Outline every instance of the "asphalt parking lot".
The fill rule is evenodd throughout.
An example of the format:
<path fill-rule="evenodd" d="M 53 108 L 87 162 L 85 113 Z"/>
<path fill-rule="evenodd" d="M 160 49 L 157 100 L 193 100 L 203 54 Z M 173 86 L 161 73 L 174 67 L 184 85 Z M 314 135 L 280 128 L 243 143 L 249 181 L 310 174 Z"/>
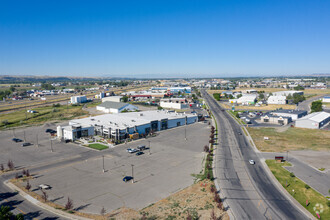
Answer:
<path fill-rule="evenodd" d="M 102 153 L 97 152 L 86 160 L 76 161 L 72 163 L 61 166 L 52 167 L 39 173 L 37 178 L 30 181 L 32 189 L 36 189 L 39 184 L 47 184 L 51 185 L 52 189 L 48 190 L 49 198 L 59 204 L 65 205 L 68 196 L 73 200 L 75 209 L 83 212 L 99 214 L 103 206 L 108 212 L 124 206 L 135 209 L 139 209 L 145 207 L 178 191 L 192 184 L 195 179 L 190 175 L 198 173 L 202 170 L 203 146 L 207 144 L 210 130 L 209 126 L 205 123 L 197 123 L 159 132 L 157 136 L 147 139 L 143 139 L 102 151 Z M 134 148 L 141 144 L 149 146 L 149 140 L 151 155 L 149 155 L 149 150 L 145 150 L 143 155 L 138 156 L 126 152 L 126 148 Z M 135 183 L 129 182 L 123 182 L 123 176 L 132 176 L 132 166 L 133 164 Z M 67 153 L 84 151 L 85 149 L 78 146 L 70 146 Z M 103 157 L 104 155 L 104 165 L 105 171 L 103 174 Z M 186 132 L 187 141 L 185 139 L 185 128 Z M 37 189 L 36 193 L 41 193 Z M 39 157 L 35 156 L 36 161 Z"/>
<path fill-rule="evenodd" d="M 66 144 L 62 143 L 57 140 L 53 140 L 51 144 L 51 138 L 50 134 L 45 132 L 46 128 L 56 129 L 56 125 L 52 124 L 45 124 L 44 126 L 30 127 L 25 128 L 21 129 L 2 131 L 0 133 L 0 152 L 1 150 L 0 159 L 0 163 L 4 164 L 5 168 L 9 159 L 13 161 L 16 168 L 27 167 L 37 165 L 51 161 L 75 156 L 80 153 L 90 151 L 90 149 L 80 147 L 71 143 Z M 33 145 L 23 147 L 21 146 L 24 142 L 24 133 L 25 133 L 25 140 Z M 14 136 L 19 139 L 23 140 L 23 142 L 19 142 L 15 143 L 12 139 Z M 38 144 L 36 143 L 38 138 Z"/>

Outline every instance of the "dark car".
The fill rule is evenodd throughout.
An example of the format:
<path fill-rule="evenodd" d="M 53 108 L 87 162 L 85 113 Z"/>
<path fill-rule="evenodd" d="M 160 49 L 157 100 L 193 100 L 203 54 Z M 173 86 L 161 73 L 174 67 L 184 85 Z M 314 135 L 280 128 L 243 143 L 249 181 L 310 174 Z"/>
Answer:
<path fill-rule="evenodd" d="M 127 182 L 133 179 L 133 177 L 129 176 L 125 176 L 123 179 L 124 182 Z"/>
<path fill-rule="evenodd" d="M 44 132 L 49 133 L 55 130 L 51 129 L 46 129 L 47 130 Z"/>
<path fill-rule="evenodd" d="M 11 140 L 17 143 L 18 142 L 22 142 L 22 140 L 17 138 L 14 138 Z"/>
<path fill-rule="evenodd" d="M 240 132 L 237 133 L 240 135 L 242 135 L 242 133 Z"/>
<path fill-rule="evenodd" d="M 136 148 L 141 151 L 146 149 L 146 146 L 144 145 L 140 145 Z"/>
<path fill-rule="evenodd" d="M 144 154 L 141 150 L 140 152 L 136 153 L 137 156 Z"/>
<path fill-rule="evenodd" d="M 30 143 L 26 143 L 28 142 L 24 143 L 21 145 L 22 147 L 29 146 L 32 144 Z"/>

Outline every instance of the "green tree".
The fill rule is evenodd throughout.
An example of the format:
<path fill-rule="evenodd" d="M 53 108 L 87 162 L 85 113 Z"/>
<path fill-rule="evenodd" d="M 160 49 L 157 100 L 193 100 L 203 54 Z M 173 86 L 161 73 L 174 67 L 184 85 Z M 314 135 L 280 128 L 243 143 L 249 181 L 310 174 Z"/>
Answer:
<path fill-rule="evenodd" d="M 293 88 L 296 90 L 304 90 L 305 88 L 299 85 Z"/>
<path fill-rule="evenodd" d="M 237 97 L 238 98 L 242 97 L 242 94 L 238 94 Z"/>
<path fill-rule="evenodd" d="M 127 102 L 128 101 L 128 97 L 127 96 L 123 96 L 122 100 L 123 102 Z"/>
<path fill-rule="evenodd" d="M 297 104 L 300 102 L 304 101 L 305 99 L 306 98 L 302 95 L 295 93 L 293 95 L 293 101 L 296 105 Z"/>
<path fill-rule="evenodd" d="M 260 93 L 259 96 L 260 99 L 264 99 L 264 94 L 262 93 Z"/>
<path fill-rule="evenodd" d="M 312 112 L 318 112 L 323 111 L 322 105 L 322 101 L 320 100 L 312 102 L 311 108 Z"/>

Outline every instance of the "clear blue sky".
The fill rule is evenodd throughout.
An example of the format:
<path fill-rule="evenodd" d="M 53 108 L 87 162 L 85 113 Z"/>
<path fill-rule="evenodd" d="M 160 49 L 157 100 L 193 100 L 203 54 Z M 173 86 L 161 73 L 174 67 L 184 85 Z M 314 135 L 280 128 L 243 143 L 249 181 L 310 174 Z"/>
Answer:
<path fill-rule="evenodd" d="M 20 0 L 0 0 L 0 74 L 96 76 L 157 76 L 161 77 L 174 76 L 220 76 L 252 76 L 318 73 L 330 73 L 330 1 L 326 0 L 220 0 L 214 1 L 202 0 L 198 1 L 188 0 L 135 0 L 131 1 L 119 0 L 115 1 L 53 0 Z"/>

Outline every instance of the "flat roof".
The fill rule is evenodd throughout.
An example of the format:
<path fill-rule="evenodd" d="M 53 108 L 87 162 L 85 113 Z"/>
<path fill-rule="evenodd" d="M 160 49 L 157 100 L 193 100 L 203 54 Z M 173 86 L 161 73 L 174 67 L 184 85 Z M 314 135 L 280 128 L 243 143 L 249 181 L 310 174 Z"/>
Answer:
<path fill-rule="evenodd" d="M 134 112 L 112 114 L 105 114 L 97 116 L 79 119 L 74 119 L 70 121 L 70 125 L 79 124 L 83 126 L 102 126 L 106 128 L 117 129 L 124 129 L 128 127 L 140 126 L 141 125 L 148 124 L 152 121 L 159 121 L 163 119 L 179 119 L 187 117 L 185 116 L 191 117 L 198 116 L 195 114 L 188 114 L 172 112 L 167 111 L 163 110 L 158 110 L 154 111 Z"/>
<path fill-rule="evenodd" d="M 326 119 L 330 117 L 330 113 L 324 112 L 324 111 L 322 112 L 318 112 L 312 113 L 308 115 L 306 115 L 306 116 L 299 119 L 297 120 L 304 120 L 308 119 L 319 123 Z"/>
<path fill-rule="evenodd" d="M 98 106 L 102 107 L 115 109 L 119 109 L 125 106 L 129 105 L 129 103 L 117 102 L 110 101 L 106 101 L 104 102 L 99 105 Z"/>
<path fill-rule="evenodd" d="M 301 110 L 294 110 L 280 109 L 282 110 L 276 110 L 271 112 L 274 113 L 283 113 L 294 114 L 298 114 L 307 113 L 307 111 Z"/>

